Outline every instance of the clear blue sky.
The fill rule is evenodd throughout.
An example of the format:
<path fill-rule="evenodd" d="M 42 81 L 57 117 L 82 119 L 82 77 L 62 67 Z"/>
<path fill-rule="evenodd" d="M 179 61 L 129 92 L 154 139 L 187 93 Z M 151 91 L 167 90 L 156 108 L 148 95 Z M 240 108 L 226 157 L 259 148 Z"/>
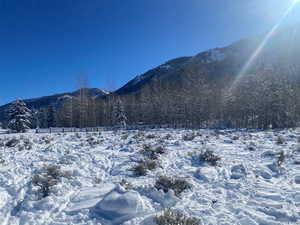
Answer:
<path fill-rule="evenodd" d="M 216 47 L 222 47 L 242 38 L 248 37 L 268 31 L 280 18 L 292 0 L 0 0 L 0 105 L 19 98 L 28 98 L 75 90 L 77 86 L 77 81 L 80 74 L 86 74 L 89 78 L 90 86 L 107 89 L 118 88 L 137 75 L 163 63 L 170 59 L 181 56 L 193 55 L 203 50 Z M 300 4 L 297 4 L 285 23 L 300 23 Z"/>

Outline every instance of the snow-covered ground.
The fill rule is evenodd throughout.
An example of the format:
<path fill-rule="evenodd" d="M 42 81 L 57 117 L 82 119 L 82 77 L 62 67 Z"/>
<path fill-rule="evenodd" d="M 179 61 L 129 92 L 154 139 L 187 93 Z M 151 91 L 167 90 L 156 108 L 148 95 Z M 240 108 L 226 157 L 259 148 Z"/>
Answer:
<path fill-rule="evenodd" d="M 27 225 L 46 224 L 61 225 L 80 224 L 84 225 L 95 224 L 137 224 L 148 225 L 155 224 L 153 218 L 167 208 L 178 210 L 187 215 L 197 217 L 205 224 L 219 225 L 265 225 L 300 224 L 300 129 L 291 130 L 258 132 L 240 132 L 201 130 L 197 131 L 181 130 L 131 131 L 103 132 L 99 133 L 39 134 L 30 133 L 21 135 L 13 134 L 0 136 L 0 225 L 15 225 L 22 224 Z M 131 169 L 145 156 L 140 152 L 144 144 L 150 144 L 152 148 L 162 145 L 167 151 L 158 156 L 159 168 L 149 171 L 146 176 L 135 177 Z M 64 175 L 51 189 L 48 196 L 43 198 L 41 191 L 32 181 L 35 175 L 43 176 L 48 165 L 58 165 Z M 173 191 L 165 192 L 156 190 L 154 184 L 161 174 L 171 178 L 182 178 L 191 183 L 192 187 L 176 197 Z M 196 156 L 205 149 L 213 150 L 221 159 L 217 166 L 201 163 Z M 6 143 L 15 137 L 19 141 L 14 147 L 7 147 Z M 193 134 L 196 138 L 182 138 L 187 134 Z"/>

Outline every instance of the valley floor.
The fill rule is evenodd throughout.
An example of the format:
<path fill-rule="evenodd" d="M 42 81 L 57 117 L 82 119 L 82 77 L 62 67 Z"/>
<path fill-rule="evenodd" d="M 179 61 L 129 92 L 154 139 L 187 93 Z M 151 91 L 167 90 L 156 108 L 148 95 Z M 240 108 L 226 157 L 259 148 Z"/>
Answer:
<path fill-rule="evenodd" d="M 0 225 L 42 225 L 103 224 L 150 225 L 155 223 L 153 218 L 168 208 L 180 211 L 187 215 L 199 218 L 203 224 L 216 225 L 267 225 L 300 224 L 300 129 L 276 131 L 243 132 L 203 130 L 161 130 L 144 131 L 124 131 L 92 133 L 46 134 L 13 134 L 0 136 Z M 150 171 L 144 176 L 136 176 L 131 169 L 148 156 L 140 150 L 161 147 L 166 150 L 155 159 L 159 167 Z M 176 196 L 172 190 L 165 192 L 154 187 L 158 177 L 163 175 L 172 178 L 182 178 L 191 184 L 191 188 Z M 62 174 L 51 174 L 59 177 L 50 185 L 49 196 L 43 197 L 43 192 L 34 181 L 35 174 L 45 183 L 50 181 L 42 179 L 52 165 Z M 221 158 L 217 166 L 204 163 L 197 156 L 208 148 Z"/>

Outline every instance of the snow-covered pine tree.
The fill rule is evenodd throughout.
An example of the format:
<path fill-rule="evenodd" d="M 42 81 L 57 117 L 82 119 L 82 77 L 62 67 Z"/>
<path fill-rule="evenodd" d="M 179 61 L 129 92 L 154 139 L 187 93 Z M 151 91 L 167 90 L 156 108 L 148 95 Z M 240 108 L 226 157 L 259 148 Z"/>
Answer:
<path fill-rule="evenodd" d="M 32 122 L 31 124 L 32 118 L 32 113 L 30 109 L 28 109 L 24 101 L 18 100 L 11 104 L 11 105 L 9 109 L 9 119 L 8 128 L 13 131 L 18 132 L 25 132 L 26 130 L 31 128 Z"/>
<path fill-rule="evenodd" d="M 122 128 L 126 128 L 127 124 L 127 118 L 125 114 L 124 106 L 122 101 L 119 96 L 114 102 L 113 111 L 114 125 L 124 127 Z"/>

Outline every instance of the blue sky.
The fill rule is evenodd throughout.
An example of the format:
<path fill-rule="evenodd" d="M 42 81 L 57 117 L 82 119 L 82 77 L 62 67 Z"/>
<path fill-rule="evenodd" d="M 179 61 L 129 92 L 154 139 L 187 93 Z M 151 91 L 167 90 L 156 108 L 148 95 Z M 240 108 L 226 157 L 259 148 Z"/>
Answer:
<path fill-rule="evenodd" d="M 0 0 L 0 105 L 19 98 L 28 98 L 75 90 L 78 86 L 78 78 L 82 75 L 88 76 L 91 87 L 109 89 L 118 88 L 134 77 L 174 57 L 193 55 L 210 48 L 225 46 L 242 38 L 249 37 L 268 31 L 278 22 L 292 0 L 50 0 Z M 297 4 L 283 24 L 300 23 L 300 4 Z"/>

